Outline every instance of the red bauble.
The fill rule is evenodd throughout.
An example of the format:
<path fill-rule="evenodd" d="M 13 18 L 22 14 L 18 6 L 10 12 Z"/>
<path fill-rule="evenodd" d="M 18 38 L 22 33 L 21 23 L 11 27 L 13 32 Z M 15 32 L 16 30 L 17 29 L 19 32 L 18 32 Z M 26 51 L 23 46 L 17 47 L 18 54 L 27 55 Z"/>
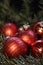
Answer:
<path fill-rule="evenodd" d="M 27 50 L 27 47 L 25 43 L 19 38 L 15 37 L 10 37 L 12 38 L 6 39 L 3 49 L 4 47 L 4 54 L 10 58 L 18 57 L 18 56 L 26 54 Z"/>
<path fill-rule="evenodd" d="M 5 36 L 14 36 L 17 31 L 18 30 L 16 25 L 12 23 L 7 23 L 3 26 L 2 30 Z"/>
<path fill-rule="evenodd" d="M 33 27 L 33 29 L 37 34 L 42 35 L 43 35 L 43 21 L 41 22 L 37 22 Z"/>
<path fill-rule="evenodd" d="M 28 29 L 30 30 L 23 30 L 18 33 L 18 36 L 26 43 L 30 45 L 33 45 L 37 38 L 36 39 L 36 35 L 32 30 Z"/>
<path fill-rule="evenodd" d="M 36 41 L 34 45 L 32 47 L 31 54 L 32 56 L 37 58 L 42 57 L 43 53 L 43 40 L 40 40 Z"/>

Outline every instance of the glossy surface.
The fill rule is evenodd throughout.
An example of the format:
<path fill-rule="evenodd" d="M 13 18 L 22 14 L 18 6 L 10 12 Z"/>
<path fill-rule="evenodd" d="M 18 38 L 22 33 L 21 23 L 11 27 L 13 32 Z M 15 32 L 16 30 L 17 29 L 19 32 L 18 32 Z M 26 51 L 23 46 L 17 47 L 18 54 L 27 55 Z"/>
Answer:
<path fill-rule="evenodd" d="M 38 23 L 34 24 L 33 29 L 37 34 L 42 35 L 43 35 L 43 21 L 41 22 L 36 22 Z"/>
<path fill-rule="evenodd" d="M 2 30 L 5 36 L 14 36 L 17 31 L 18 30 L 16 25 L 12 23 L 7 23 L 3 26 Z"/>
<path fill-rule="evenodd" d="M 33 57 L 42 57 L 43 53 L 43 40 L 37 40 L 33 46 L 32 47 L 31 53 Z"/>
<path fill-rule="evenodd" d="M 3 48 L 4 48 L 4 54 L 10 58 L 12 58 L 17 57 L 21 55 L 25 55 L 27 51 L 27 47 L 23 41 L 19 38 L 16 37 L 12 37 L 6 40 Z"/>

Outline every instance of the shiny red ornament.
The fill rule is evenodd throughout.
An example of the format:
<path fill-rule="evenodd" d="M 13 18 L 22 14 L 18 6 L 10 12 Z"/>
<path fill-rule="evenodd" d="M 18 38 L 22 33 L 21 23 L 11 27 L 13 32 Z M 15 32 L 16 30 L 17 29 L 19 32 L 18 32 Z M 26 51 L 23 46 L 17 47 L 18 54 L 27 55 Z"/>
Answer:
<path fill-rule="evenodd" d="M 43 40 L 37 40 L 33 46 L 32 45 L 31 54 L 32 56 L 37 58 L 42 57 L 43 53 Z"/>
<path fill-rule="evenodd" d="M 15 24 L 11 23 L 7 23 L 3 26 L 2 30 L 5 36 L 14 36 L 18 29 L 18 28 Z"/>
<path fill-rule="evenodd" d="M 37 34 L 42 35 L 43 35 L 43 21 L 41 22 L 37 22 L 33 27 L 33 29 Z"/>
<path fill-rule="evenodd" d="M 23 41 L 29 45 L 33 45 L 37 38 L 36 39 L 36 35 L 32 30 L 28 29 L 30 30 L 23 30 L 18 33 L 18 37 L 20 37 Z"/>
<path fill-rule="evenodd" d="M 8 56 L 9 58 L 13 58 L 17 57 L 21 55 L 25 55 L 27 52 L 27 47 L 25 43 L 19 38 L 15 37 L 11 37 L 11 38 L 6 39 L 5 43 L 3 47 L 5 56 Z"/>

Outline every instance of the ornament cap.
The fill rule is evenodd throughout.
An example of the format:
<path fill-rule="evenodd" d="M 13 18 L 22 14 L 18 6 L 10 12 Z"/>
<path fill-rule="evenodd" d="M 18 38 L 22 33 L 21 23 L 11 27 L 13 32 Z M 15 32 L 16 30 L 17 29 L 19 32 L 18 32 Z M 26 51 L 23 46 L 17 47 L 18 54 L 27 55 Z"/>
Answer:
<path fill-rule="evenodd" d="M 23 26 L 24 30 L 28 30 L 30 27 L 30 25 L 28 24 L 24 24 Z"/>

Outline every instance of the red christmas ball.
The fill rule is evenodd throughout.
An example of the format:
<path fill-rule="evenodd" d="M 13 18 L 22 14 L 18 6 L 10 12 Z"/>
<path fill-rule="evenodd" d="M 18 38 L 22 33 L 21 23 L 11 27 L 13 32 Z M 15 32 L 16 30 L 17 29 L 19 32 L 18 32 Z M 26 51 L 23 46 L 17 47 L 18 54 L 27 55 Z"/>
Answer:
<path fill-rule="evenodd" d="M 12 23 L 7 23 L 3 26 L 2 30 L 5 36 L 14 36 L 18 29 L 16 25 Z"/>
<path fill-rule="evenodd" d="M 37 38 L 36 39 L 36 35 L 32 30 L 28 29 L 30 30 L 25 30 L 27 31 L 23 30 L 18 33 L 18 36 L 26 43 L 30 45 L 33 45 Z"/>
<path fill-rule="evenodd" d="M 33 29 L 37 34 L 42 35 L 43 35 L 43 21 L 41 22 L 37 22 L 33 27 Z"/>
<path fill-rule="evenodd" d="M 3 49 L 4 47 L 4 54 L 10 58 L 12 58 L 17 57 L 21 55 L 25 55 L 27 51 L 27 47 L 25 43 L 19 38 L 15 37 L 10 37 L 12 38 L 6 39 Z"/>
<path fill-rule="evenodd" d="M 31 54 L 32 56 L 37 58 L 42 57 L 43 53 L 43 40 L 40 40 L 36 41 L 34 45 L 32 47 Z"/>

